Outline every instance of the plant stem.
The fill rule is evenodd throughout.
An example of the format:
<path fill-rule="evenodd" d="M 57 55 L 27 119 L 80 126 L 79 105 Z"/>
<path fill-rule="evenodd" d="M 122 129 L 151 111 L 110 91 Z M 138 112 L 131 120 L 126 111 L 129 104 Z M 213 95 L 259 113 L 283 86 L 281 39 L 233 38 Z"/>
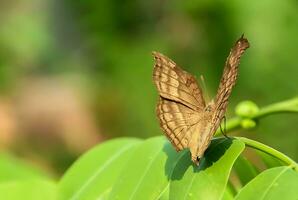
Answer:
<path fill-rule="evenodd" d="M 263 108 L 262 108 L 255 114 L 250 117 L 245 118 L 247 119 L 255 120 L 266 116 L 278 113 L 285 113 L 294 112 L 298 112 L 298 97 L 296 97 L 289 100 L 287 100 L 269 105 Z M 226 131 L 227 133 L 237 129 L 240 129 L 241 127 L 241 123 L 244 118 L 237 116 L 227 121 L 226 127 Z M 222 134 L 219 128 L 215 134 L 216 135 Z"/>
<path fill-rule="evenodd" d="M 291 167 L 296 171 L 298 172 L 298 164 L 293 160 L 287 156 L 280 152 L 274 149 L 273 148 L 259 142 L 243 137 L 235 137 L 235 138 L 240 140 L 244 142 L 246 146 L 259 150 L 272 156 L 280 160 Z"/>
<path fill-rule="evenodd" d="M 261 109 L 259 112 L 252 116 L 252 119 L 256 119 L 259 118 L 269 115 L 279 113 L 297 112 L 298 112 L 298 97 L 296 97 L 294 98 L 280 102 L 269 105 Z"/>

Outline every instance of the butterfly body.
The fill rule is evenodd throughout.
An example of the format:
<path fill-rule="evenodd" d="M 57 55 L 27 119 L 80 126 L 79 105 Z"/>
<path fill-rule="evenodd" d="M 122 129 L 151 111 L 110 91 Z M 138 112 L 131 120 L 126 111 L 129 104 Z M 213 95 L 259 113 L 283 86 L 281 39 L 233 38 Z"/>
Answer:
<path fill-rule="evenodd" d="M 208 147 L 215 132 L 219 126 L 221 121 L 224 116 L 227 106 L 229 97 L 232 89 L 235 84 L 237 77 L 238 68 L 240 57 L 243 53 L 245 49 L 249 47 L 249 43 L 245 38 L 241 37 L 236 43 L 232 49 L 226 62 L 223 74 L 216 97 L 212 101 L 205 103 L 202 91 L 197 82 L 195 77 L 183 70 L 173 61 L 159 52 L 153 52 L 155 63 L 153 73 L 153 79 L 159 93 L 159 101 L 156 110 L 160 125 L 163 131 L 177 151 L 187 148 L 189 148 L 191 153 L 191 158 L 193 162 L 198 164 L 198 160 L 203 156 L 205 151 Z"/>
<path fill-rule="evenodd" d="M 203 114 L 203 118 L 199 123 L 198 129 L 196 130 L 192 136 L 191 141 L 189 145 L 189 148 L 191 153 L 191 157 L 192 161 L 198 164 L 198 160 L 202 157 L 205 151 L 209 145 L 211 140 L 212 135 L 210 134 L 209 134 L 211 129 L 210 122 L 212 118 L 212 110 L 208 110 Z"/>

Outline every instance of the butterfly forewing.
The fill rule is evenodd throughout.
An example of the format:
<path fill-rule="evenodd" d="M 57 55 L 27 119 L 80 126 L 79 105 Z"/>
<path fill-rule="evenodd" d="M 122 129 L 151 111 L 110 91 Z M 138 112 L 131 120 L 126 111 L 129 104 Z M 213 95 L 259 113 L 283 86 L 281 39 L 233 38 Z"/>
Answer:
<path fill-rule="evenodd" d="M 235 44 L 232 48 L 225 64 L 225 65 L 223 73 L 217 93 L 215 100 L 215 104 L 214 113 L 212 121 L 212 127 L 211 132 L 214 133 L 218 128 L 225 114 L 227 108 L 228 102 L 228 98 L 230 97 L 232 89 L 236 82 L 238 74 L 238 67 L 240 63 L 240 57 L 249 46 L 249 43 L 247 39 L 242 36 Z"/>
<path fill-rule="evenodd" d="M 153 79 L 161 97 L 175 101 L 181 103 L 190 108 L 194 110 L 201 111 L 204 109 L 205 105 L 205 101 L 204 101 L 201 88 L 198 85 L 195 78 L 190 74 L 184 71 L 179 67 L 171 60 L 165 56 L 157 52 L 153 52 L 155 60 L 155 64 L 153 74 Z"/>

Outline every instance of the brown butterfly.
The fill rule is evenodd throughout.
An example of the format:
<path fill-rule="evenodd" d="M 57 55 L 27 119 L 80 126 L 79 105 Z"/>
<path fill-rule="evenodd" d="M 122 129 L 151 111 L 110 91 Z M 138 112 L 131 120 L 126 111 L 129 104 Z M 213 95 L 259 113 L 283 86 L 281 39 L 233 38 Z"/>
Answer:
<path fill-rule="evenodd" d="M 214 134 L 220 125 L 226 111 L 228 103 L 228 99 L 231 93 L 232 89 L 236 82 L 240 57 L 249 46 L 248 40 L 242 36 L 237 41 L 231 50 L 224 67 L 223 73 L 217 93 L 216 98 L 206 104 L 201 89 L 198 84 L 195 77 L 189 73 L 181 69 L 177 64 L 167 57 L 157 52 L 153 52 L 155 62 L 153 74 L 153 79 L 159 93 L 160 98 L 157 107 L 157 114 L 161 127 L 163 131 L 177 151 L 187 148 L 190 149 L 192 161 L 198 165 L 199 160 L 204 154 L 205 150 L 207 149 Z"/>

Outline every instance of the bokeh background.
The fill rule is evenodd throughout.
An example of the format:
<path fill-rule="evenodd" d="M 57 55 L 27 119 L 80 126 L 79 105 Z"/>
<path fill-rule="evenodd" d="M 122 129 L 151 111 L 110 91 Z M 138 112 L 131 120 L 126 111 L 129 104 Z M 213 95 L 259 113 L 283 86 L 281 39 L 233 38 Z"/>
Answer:
<path fill-rule="evenodd" d="M 130 136 L 144 138 L 162 134 L 155 115 L 155 106 L 157 98 L 157 92 L 152 82 L 153 61 L 151 51 L 159 51 L 169 56 L 186 70 L 191 72 L 197 76 L 204 75 L 209 96 L 214 96 L 219 82 L 225 60 L 232 45 L 243 32 L 252 45 L 243 57 L 240 67 L 238 82 L 231 96 L 227 117 L 233 117 L 235 105 L 244 100 L 251 100 L 262 106 L 297 96 L 298 92 L 298 2 L 294 0 L 278 0 L 273 2 L 268 0 L 230 1 L 129 0 L 72 1 L 68 0 L 13 0 L 0 2 L 0 150 L 11 157 L 28 161 L 56 175 L 63 173 L 79 155 L 102 141 L 116 137 Z M 260 121 L 258 128 L 248 132 L 241 131 L 234 134 L 256 139 L 277 149 L 297 160 L 298 156 L 297 129 L 298 116 L 293 114 L 281 114 L 268 117 Z"/>

